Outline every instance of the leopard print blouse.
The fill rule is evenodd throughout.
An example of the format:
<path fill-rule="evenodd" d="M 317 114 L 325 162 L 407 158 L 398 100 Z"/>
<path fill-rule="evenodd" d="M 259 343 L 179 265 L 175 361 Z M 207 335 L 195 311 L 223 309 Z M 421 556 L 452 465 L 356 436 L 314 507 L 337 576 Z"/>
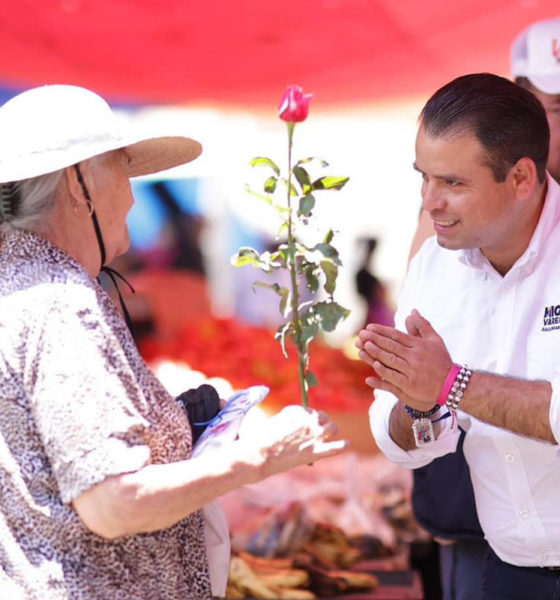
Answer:
<path fill-rule="evenodd" d="M 107 540 L 86 530 L 70 502 L 87 489 L 111 475 L 134 471 L 148 464 L 181 461 L 191 456 L 191 435 L 186 415 L 146 366 L 111 299 L 76 261 L 38 235 L 17 230 L 3 238 L 0 258 L 0 596 L 12 600 L 149 600 L 206 599 L 211 597 L 202 516 L 199 510 L 169 529 Z"/>

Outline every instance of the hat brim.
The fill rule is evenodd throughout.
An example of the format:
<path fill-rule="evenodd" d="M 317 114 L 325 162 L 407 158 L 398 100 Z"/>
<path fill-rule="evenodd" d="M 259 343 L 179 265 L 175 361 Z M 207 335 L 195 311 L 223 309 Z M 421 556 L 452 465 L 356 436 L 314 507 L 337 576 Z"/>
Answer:
<path fill-rule="evenodd" d="M 57 171 L 102 154 L 119 149 L 125 149 L 130 157 L 127 173 L 129 177 L 133 177 L 155 173 L 185 164 L 197 158 L 203 150 L 200 143 L 190 138 L 179 136 L 144 136 L 140 138 L 136 136 L 116 135 L 96 140 L 88 140 L 88 144 L 82 143 L 70 151 L 63 145 L 40 152 L 30 152 L 25 155 L 21 155 L 15 152 L 4 160 L 0 160 L 0 183 L 17 181 Z"/>
<path fill-rule="evenodd" d="M 123 146 L 130 158 L 128 169 L 128 177 L 133 177 L 155 173 L 185 164 L 197 158 L 202 153 L 202 147 L 200 143 L 190 138 L 169 136 L 147 139 Z"/>

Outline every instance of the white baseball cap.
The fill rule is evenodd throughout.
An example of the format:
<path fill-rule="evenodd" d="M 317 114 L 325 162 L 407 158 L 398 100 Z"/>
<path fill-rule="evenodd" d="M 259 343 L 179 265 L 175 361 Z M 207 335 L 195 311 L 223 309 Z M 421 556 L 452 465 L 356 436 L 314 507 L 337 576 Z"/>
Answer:
<path fill-rule="evenodd" d="M 513 77 L 527 77 L 532 84 L 539 90 L 548 94 L 560 94 L 560 16 L 552 19 L 541 21 L 533 24 L 521 32 L 514 40 L 511 47 L 511 68 Z"/>
<path fill-rule="evenodd" d="M 0 107 L 0 183 L 22 180 L 58 170 L 112 150 L 123 148 L 129 154 L 128 176 L 133 177 L 157 172 L 189 162 L 200 155 L 202 148 L 198 142 L 187 137 L 146 134 L 128 130 L 113 112 L 104 99 L 88 89 L 69 85 L 47 85 L 28 90 L 12 98 Z"/>

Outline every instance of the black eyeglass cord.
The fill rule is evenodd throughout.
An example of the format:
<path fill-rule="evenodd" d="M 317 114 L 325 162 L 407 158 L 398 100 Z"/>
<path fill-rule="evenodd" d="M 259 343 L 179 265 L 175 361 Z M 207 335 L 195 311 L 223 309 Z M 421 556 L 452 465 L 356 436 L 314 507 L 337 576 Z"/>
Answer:
<path fill-rule="evenodd" d="M 75 164 L 74 167 L 85 198 L 91 211 L 91 215 L 101 255 L 101 266 L 100 271 L 106 273 L 112 281 L 117 293 L 124 317 L 126 323 L 131 333 L 134 333 L 133 323 L 118 284 L 117 277 L 128 286 L 132 293 L 135 293 L 134 288 L 124 276 L 114 269 L 105 265 L 106 257 L 106 252 L 100 227 L 91 199 L 90 195 L 82 175 L 78 164 Z M 97 280 L 99 283 L 99 276 Z"/>

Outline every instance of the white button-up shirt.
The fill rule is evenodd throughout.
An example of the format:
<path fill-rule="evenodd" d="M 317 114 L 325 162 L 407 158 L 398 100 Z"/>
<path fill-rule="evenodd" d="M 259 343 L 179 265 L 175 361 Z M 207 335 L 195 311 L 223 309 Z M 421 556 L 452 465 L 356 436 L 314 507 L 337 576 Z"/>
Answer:
<path fill-rule="evenodd" d="M 532 380 L 546 380 L 552 383 L 553 391 L 550 410 L 550 422 L 555 439 L 560 443 L 560 187 L 547 175 L 548 189 L 542 214 L 528 248 L 503 278 L 479 250 L 450 251 L 439 247 L 435 238 L 428 239 L 411 263 L 399 300 L 396 321 L 398 329 L 405 330 L 404 320 L 415 307 L 443 338 L 454 362 L 480 370 Z M 467 433 L 464 444 L 464 453 L 470 468 L 479 519 L 489 544 L 502 560 L 520 566 L 560 566 L 560 449 L 558 445 L 522 436 L 483 422 L 458 410 L 458 422 Z M 455 449 L 459 435 L 449 419 L 442 421 L 443 427 L 436 442 L 407 452 L 394 443 L 389 435 L 389 416 L 397 400 L 392 394 L 378 391 L 370 412 L 371 427 L 378 446 L 392 460 L 408 468 L 418 468 Z"/>

